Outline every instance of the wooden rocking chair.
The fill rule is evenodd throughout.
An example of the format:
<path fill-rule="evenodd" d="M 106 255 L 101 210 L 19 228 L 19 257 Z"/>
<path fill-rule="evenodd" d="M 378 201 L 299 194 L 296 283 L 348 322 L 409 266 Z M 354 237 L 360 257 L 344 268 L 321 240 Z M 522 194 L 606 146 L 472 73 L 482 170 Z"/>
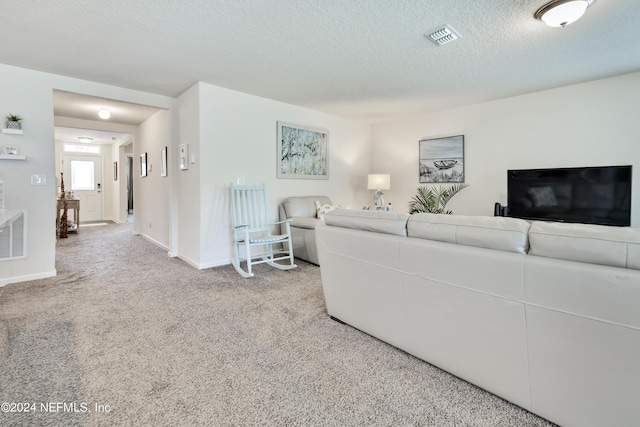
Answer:
<path fill-rule="evenodd" d="M 283 270 L 288 270 L 296 267 L 292 247 L 289 220 L 270 223 L 269 219 L 266 189 L 265 185 L 257 186 L 244 186 L 231 184 L 231 209 L 235 256 L 232 260 L 232 264 L 239 274 L 246 278 L 253 277 L 252 266 L 256 264 L 266 263 L 271 266 Z M 283 234 L 271 234 L 275 226 Z M 246 262 L 246 270 L 241 268 L 241 262 Z M 275 262 L 286 260 L 289 264 L 282 264 Z M 241 256 L 241 246 L 244 246 L 244 256 Z M 280 224 L 285 224 L 281 231 Z M 275 249 L 274 245 L 279 245 Z"/>

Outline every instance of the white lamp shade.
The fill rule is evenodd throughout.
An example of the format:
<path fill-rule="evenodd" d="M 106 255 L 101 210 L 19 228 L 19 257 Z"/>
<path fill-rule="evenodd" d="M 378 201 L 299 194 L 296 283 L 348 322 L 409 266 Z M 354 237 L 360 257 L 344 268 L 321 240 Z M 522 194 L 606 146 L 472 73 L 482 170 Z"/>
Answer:
<path fill-rule="evenodd" d="M 368 174 L 368 190 L 386 190 L 390 189 L 390 174 Z"/>
<path fill-rule="evenodd" d="M 570 1 L 559 1 L 549 4 L 538 11 L 537 17 L 548 25 L 554 27 L 563 27 L 572 23 L 581 18 L 590 4 L 593 3 L 593 0 L 572 0 Z"/>

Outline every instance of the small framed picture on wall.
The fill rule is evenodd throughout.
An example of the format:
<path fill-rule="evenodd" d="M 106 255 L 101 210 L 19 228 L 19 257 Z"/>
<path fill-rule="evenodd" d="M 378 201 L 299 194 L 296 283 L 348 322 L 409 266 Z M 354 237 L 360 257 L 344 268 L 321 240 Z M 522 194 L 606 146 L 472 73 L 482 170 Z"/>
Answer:
<path fill-rule="evenodd" d="M 147 154 L 146 152 L 140 155 L 140 176 L 142 177 L 146 177 L 147 175 Z"/>
<path fill-rule="evenodd" d="M 162 177 L 166 177 L 167 175 L 167 148 L 166 146 L 162 149 L 161 154 L 161 173 L 160 173 Z"/>

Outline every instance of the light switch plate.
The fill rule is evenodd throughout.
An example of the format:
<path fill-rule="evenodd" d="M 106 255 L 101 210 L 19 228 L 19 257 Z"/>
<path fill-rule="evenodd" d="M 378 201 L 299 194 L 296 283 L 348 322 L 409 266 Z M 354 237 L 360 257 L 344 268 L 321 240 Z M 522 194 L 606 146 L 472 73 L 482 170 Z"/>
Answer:
<path fill-rule="evenodd" d="M 42 186 L 46 185 L 46 175 L 32 175 L 31 178 L 31 185 L 38 186 Z"/>

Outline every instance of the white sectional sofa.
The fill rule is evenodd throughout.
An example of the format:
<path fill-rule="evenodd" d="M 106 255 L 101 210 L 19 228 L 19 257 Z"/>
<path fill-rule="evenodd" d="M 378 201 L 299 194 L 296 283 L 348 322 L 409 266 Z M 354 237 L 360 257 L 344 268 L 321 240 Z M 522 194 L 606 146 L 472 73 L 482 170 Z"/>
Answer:
<path fill-rule="evenodd" d="M 364 211 L 338 210 L 325 215 L 326 223 L 315 228 L 324 292 L 329 315 L 408 352 L 562 426 L 628 426 L 640 424 L 640 230 L 590 225 L 532 222 L 511 218 L 421 214 L 414 215 Z"/>

